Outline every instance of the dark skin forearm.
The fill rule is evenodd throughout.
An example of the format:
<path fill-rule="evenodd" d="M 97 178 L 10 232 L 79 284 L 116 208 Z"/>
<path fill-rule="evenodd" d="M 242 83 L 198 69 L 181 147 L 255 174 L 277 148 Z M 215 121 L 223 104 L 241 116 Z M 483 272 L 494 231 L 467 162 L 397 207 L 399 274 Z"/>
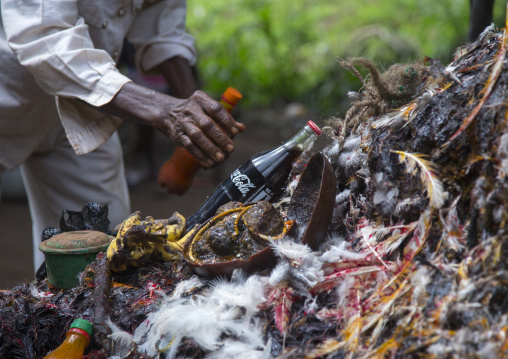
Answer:
<path fill-rule="evenodd" d="M 182 102 L 176 99 L 185 99 L 190 97 L 194 92 L 198 90 L 198 85 L 189 62 L 181 57 L 174 57 L 162 63 L 159 68 L 170 87 L 173 96 L 168 96 L 156 91 L 134 83 L 128 84 L 123 88 L 111 102 L 102 107 L 104 110 L 127 119 L 136 121 L 151 126 L 155 126 L 155 123 L 160 116 L 158 112 L 160 103 L 163 102 L 172 107 Z M 137 103 L 136 108 L 128 105 L 133 103 Z"/>
<path fill-rule="evenodd" d="M 195 72 L 186 59 L 179 57 L 175 57 L 163 62 L 159 67 L 160 70 L 167 82 L 171 90 L 172 95 L 178 98 L 189 98 L 199 87 L 195 74 Z"/>
<path fill-rule="evenodd" d="M 99 108 L 106 112 L 123 118 L 127 120 L 138 122 L 150 126 L 155 127 L 158 120 L 161 116 L 160 109 L 160 104 L 163 103 L 170 107 L 174 107 L 181 103 L 180 99 L 165 95 L 156 91 L 132 82 L 125 84 L 110 102 Z"/>

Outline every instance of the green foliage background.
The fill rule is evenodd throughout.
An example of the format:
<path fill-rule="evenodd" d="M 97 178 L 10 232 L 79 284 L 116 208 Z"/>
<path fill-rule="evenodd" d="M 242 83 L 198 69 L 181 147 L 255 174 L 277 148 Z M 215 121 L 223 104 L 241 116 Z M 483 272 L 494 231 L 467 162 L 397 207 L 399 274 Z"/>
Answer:
<path fill-rule="evenodd" d="M 426 56 L 439 57 L 445 65 L 451 60 L 455 48 L 466 43 L 469 17 L 469 0 L 290 0 L 189 0 L 187 23 L 188 31 L 195 36 L 199 56 L 198 67 L 204 90 L 217 96 L 228 86 L 234 86 L 243 93 L 242 108 L 265 106 L 298 101 L 325 113 L 338 111 L 349 89 L 357 90 L 361 84 L 339 65 L 337 60 L 361 56 L 374 61 L 383 69 L 394 63 L 418 60 Z M 506 2 L 497 0 L 494 12 L 496 26 L 503 28 Z"/>

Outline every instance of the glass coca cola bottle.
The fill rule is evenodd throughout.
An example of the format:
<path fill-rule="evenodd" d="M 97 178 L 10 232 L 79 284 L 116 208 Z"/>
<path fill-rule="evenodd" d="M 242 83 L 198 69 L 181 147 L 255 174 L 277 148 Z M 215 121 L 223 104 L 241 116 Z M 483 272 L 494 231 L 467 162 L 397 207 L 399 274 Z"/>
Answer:
<path fill-rule="evenodd" d="M 251 157 L 249 161 L 238 168 L 225 180 L 218 186 L 214 192 L 196 212 L 187 219 L 187 226 L 188 230 L 214 216 L 217 209 L 224 204 L 234 200 L 244 203 L 259 201 L 271 201 L 283 187 L 292 169 L 292 164 L 302 153 L 305 149 L 309 148 L 321 133 L 319 128 L 313 121 L 308 121 L 306 126 L 288 141 L 276 148 L 259 153 Z"/>

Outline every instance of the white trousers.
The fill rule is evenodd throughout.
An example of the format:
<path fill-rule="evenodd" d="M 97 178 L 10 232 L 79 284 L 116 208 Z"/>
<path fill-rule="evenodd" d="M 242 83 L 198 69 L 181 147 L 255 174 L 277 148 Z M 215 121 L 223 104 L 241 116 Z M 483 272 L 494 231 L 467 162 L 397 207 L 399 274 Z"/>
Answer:
<path fill-rule="evenodd" d="M 101 206 L 108 204 L 108 217 L 111 222 L 111 229 L 130 215 L 130 201 L 128 189 L 125 177 L 122 150 L 119 137 L 116 133 L 97 149 L 85 155 L 77 156 L 66 139 L 63 127 L 59 123 L 45 139 L 35 152 L 22 164 L 20 168 L 28 199 L 32 224 L 32 230 L 34 270 L 38 269 L 44 260 L 44 255 L 39 249 L 42 231 L 49 226 L 59 228 L 59 221 L 63 210 L 80 211 L 88 202 L 93 201 Z"/>

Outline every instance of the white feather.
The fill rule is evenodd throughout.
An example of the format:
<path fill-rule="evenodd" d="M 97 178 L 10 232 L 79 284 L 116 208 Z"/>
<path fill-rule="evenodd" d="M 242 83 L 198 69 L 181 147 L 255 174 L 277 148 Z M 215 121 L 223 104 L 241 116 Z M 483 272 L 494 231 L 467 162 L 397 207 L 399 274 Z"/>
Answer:
<path fill-rule="evenodd" d="M 136 330 L 134 336 L 137 342 L 141 343 L 146 335 L 146 341 L 140 345 L 139 350 L 149 355 L 155 355 L 167 346 L 160 345 L 161 341 L 168 343 L 175 338 L 179 336 L 184 336 L 190 338 L 194 341 L 202 348 L 206 350 L 217 350 L 220 346 L 220 338 L 223 333 L 234 332 L 238 330 L 235 320 L 239 317 L 240 311 L 236 308 L 220 308 L 215 304 L 203 302 L 199 300 L 195 301 L 189 301 L 175 300 L 168 303 L 157 312 L 151 313 L 147 318 Z"/>
<path fill-rule="evenodd" d="M 125 357 L 135 348 L 136 344 L 133 335 L 127 332 L 122 330 L 108 318 L 106 321 L 106 325 L 110 328 L 111 334 L 107 336 L 112 340 L 115 345 L 115 350 L 114 354 L 118 354 L 121 357 Z"/>
<path fill-rule="evenodd" d="M 488 342 L 475 354 L 477 354 L 479 358 L 488 359 L 495 359 L 499 358 L 499 353 L 501 353 L 501 349 L 499 343 Z"/>
<path fill-rule="evenodd" d="M 165 359 L 174 359 L 176 356 L 178 352 L 178 348 L 180 345 L 183 338 L 182 336 L 177 336 L 173 341 L 169 350 L 166 355 Z"/>
<path fill-rule="evenodd" d="M 338 245 L 344 243 L 345 241 L 343 236 L 335 232 L 328 232 L 327 237 L 325 241 L 325 244 L 329 247 L 334 245 Z"/>
<path fill-rule="evenodd" d="M 457 299 L 460 300 L 466 300 L 469 295 L 470 294 L 477 291 L 477 287 L 475 282 L 474 282 L 469 279 L 461 279 L 458 291 L 457 292 Z"/>
<path fill-rule="evenodd" d="M 286 258 L 295 261 L 302 261 L 306 257 L 312 254 L 312 250 L 306 245 L 295 243 L 292 239 L 288 239 L 284 238 L 284 239 L 276 241 L 270 241 L 271 246 L 273 247 L 277 255 L 282 258 Z"/>
<path fill-rule="evenodd" d="M 332 144 L 329 145 L 325 147 L 322 151 L 325 157 L 332 162 L 333 162 L 331 159 L 336 156 L 339 152 L 341 148 L 340 147 L 339 141 L 338 141 L 335 139 L 334 138 Z"/>
<path fill-rule="evenodd" d="M 382 116 L 377 120 L 372 123 L 372 127 L 375 129 L 380 129 L 388 127 L 398 127 L 407 120 L 407 111 L 410 105 L 406 105 L 398 110 L 388 113 Z"/>
<path fill-rule="evenodd" d="M 258 306 L 266 301 L 266 297 L 264 295 L 264 287 L 269 280 L 265 277 L 254 275 L 249 277 L 242 283 L 236 283 L 225 281 L 215 282 L 207 295 L 207 299 L 209 302 L 216 303 L 219 307 L 226 306 L 236 306 L 246 309 L 246 317 L 249 318 L 255 313 Z"/>
<path fill-rule="evenodd" d="M 271 272 L 269 279 L 269 284 L 274 287 L 280 284 L 289 280 L 290 272 L 290 265 L 288 262 L 282 261 L 281 260 Z"/>
<path fill-rule="evenodd" d="M 38 289 L 35 285 L 31 283 L 29 286 L 30 288 L 30 292 L 33 297 L 37 299 L 42 299 L 49 298 L 55 295 L 53 294 L 55 293 L 48 292 L 44 292 Z"/>
<path fill-rule="evenodd" d="M 360 136 L 351 135 L 346 138 L 343 148 L 344 151 L 352 151 L 358 149 L 361 142 L 361 136 Z"/>
<path fill-rule="evenodd" d="M 360 95 L 360 93 L 355 91 L 348 91 L 347 94 L 348 98 L 354 100 L 355 100 L 359 99 Z"/>
<path fill-rule="evenodd" d="M 502 180 L 503 179 L 508 175 L 508 133 L 506 133 L 501 136 L 499 143 L 497 151 L 497 159 L 500 161 L 501 165 L 498 169 L 499 171 L 498 175 L 498 179 Z"/>
<path fill-rule="evenodd" d="M 387 175 L 382 172 L 373 174 L 374 180 L 375 192 L 373 198 L 373 202 L 383 215 L 387 215 L 393 213 L 396 206 L 398 202 L 397 199 L 399 192 L 398 188 L 396 188 L 394 184 L 390 182 Z"/>
<path fill-rule="evenodd" d="M 327 263 L 332 263 L 341 260 L 363 260 L 368 256 L 372 254 L 368 252 L 359 253 L 355 251 L 348 249 L 349 243 L 344 241 L 344 242 L 331 246 L 329 250 L 325 251 L 320 258 L 321 261 Z"/>
<path fill-rule="evenodd" d="M 431 276 L 426 266 L 419 266 L 416 270 L 411 277 L 410 281 L 413 287 L 413 294 L 411 298 L 412 302 L 412 306 L 413 305 L 418 307 L 420 303 L 421 305 L 426 299 L 425 297 L 427 294 L 426 286 L 430 283 Z"/>
<path fill-rule="evenodd" d="M 307 313 L 316 313 L 319 309 L 320 308 L 318 304 L 317 303 L 317 296 L 313 297 L 307 297 L 304 303 L 304 312 Z"/>
<path fill-rule="evenodd" d="M 398 202 L 395 208 L 394 213 L 397 217 L 398 216 L 401 214 L 401 211 L 414 205 L 415 205 L 419 198 L 420 197 L 415 197 L 413 198 L 406 198 L 403 200 Z"/>
<path fill-rule="evenodd" d="M 352 176 L 355 171 L 359 169 L 367 157 L 365 153 L 361 152 L 361 150 L 356 150 L 352 151 L 346 152 L 341 152 L 338 159 L 338 164 L 341 168 L 341 170 L 345 172 L 347 176 Z"/>
<path fill-rule="evenodd" d="M 296 287 L 304 290 L 304 294 L 308 294 L 305 289 L 315 285 L 323 279 L 322 265 L 320 261 L 318 261 L 316 257 L 307 257 L 304 262 L 301 262 L 298 266 L 293 266 L 290 272 L 290 283 Z"/>
<path fill-rule="evenodd" d="M 136 347 L 136 343 L 133 341 L 133 337 L 131 334 L 124 331 L 116 331 L 108 336 L 115 344 L 115 354 L 117 354 L 121 357 L 125 357 Z"/>
<path fill-rule="evenodd" d="M 141 325 L 136 328 L 133 338 L 138 345 L 138 351 L 152 357 L 164 351 L 166 358 L 175 358 L 181 338 L 185 337 L 191 339 L 201 348 L 212 353 L 218 352 L 228 355 L 235 352 L 235 348 L 243 348 L 245 352 L 254 355 L 262 353 L 265 348 L 262 329 L 262 323 L 254 318 L 258 311 L 258 306 L 266 301 L 264 288 L 268 283 L 268 277 L 254 275 L 247 277 L 240 272 L 234 272 L 231 281 L 219 280 L 211 283 L 210 287 L 190 299 L 178 298 L 174 296 L 165 299 L 159 311 L 151 313 Z M 190 280 L 180 288 L 180 293 L 184 293 L 187 288 L 194 288 L 195 283 L 202 284 L 201 281 Z M 224 335 L 229 336 L 227 342 L 223 341 Z"/>
<path fill-rule="evenodd" d="M 342 307 L 346 308 L 349 304 L 350 291 L 353 289 L 356 281 L 354 277 L 350 276 L 344 278 L 338 285 L 335 289 L 335 292 L 337 296 L 337 306 L 338 308 Z"/>
<path fill-rule="evenodd" d="M 284 239 L 277 241 L 271 241 L 271 245 L 274 249 L 277 255 L 291 264 L 287 268 L 289 275 L 289 280 L 295 287 L 303 290 L 306 295 L 305 289 L 316 284 L 323 276 L 321 268 L 322 266 L 315 253 L 306 245 L 296 243 L 291 240 Z M 275 276 L 271 278 L 270 283 L 275 283 Z M 283 273 L 284 268 L 281 267 L 277 270 Z"/>
<path fill-rule="evenodd" d="M 271 341 L 265 346 L 258 346 L 256 347 L 251 344 L 247 344 L 247 343 L 229 340 L 226 340 L 223 347 L 217 351 L 213 352 L 206 356 L 207 359 L 268 359 L 272 358 L 270 353 L 271 349 Z"/>
<path fill-rule="evenodd" d="M 336 195 L 335 200 L 336 205 L 339 205 L 343 203 L 349 203 L 351 193 L 352 192 L 348 189 L 345 190 L 340 192 Z"/>
<path fill-rule="evenodd" d="M 181 281 L 180 281 L 175 288 L 172 295 L 173 297 L 178 298 L 182 296 L 184 294 L 192 291 L 203 286 L 204 284 L 202 280 L 198 277 L 194 276 L 187 280 Z"/>

